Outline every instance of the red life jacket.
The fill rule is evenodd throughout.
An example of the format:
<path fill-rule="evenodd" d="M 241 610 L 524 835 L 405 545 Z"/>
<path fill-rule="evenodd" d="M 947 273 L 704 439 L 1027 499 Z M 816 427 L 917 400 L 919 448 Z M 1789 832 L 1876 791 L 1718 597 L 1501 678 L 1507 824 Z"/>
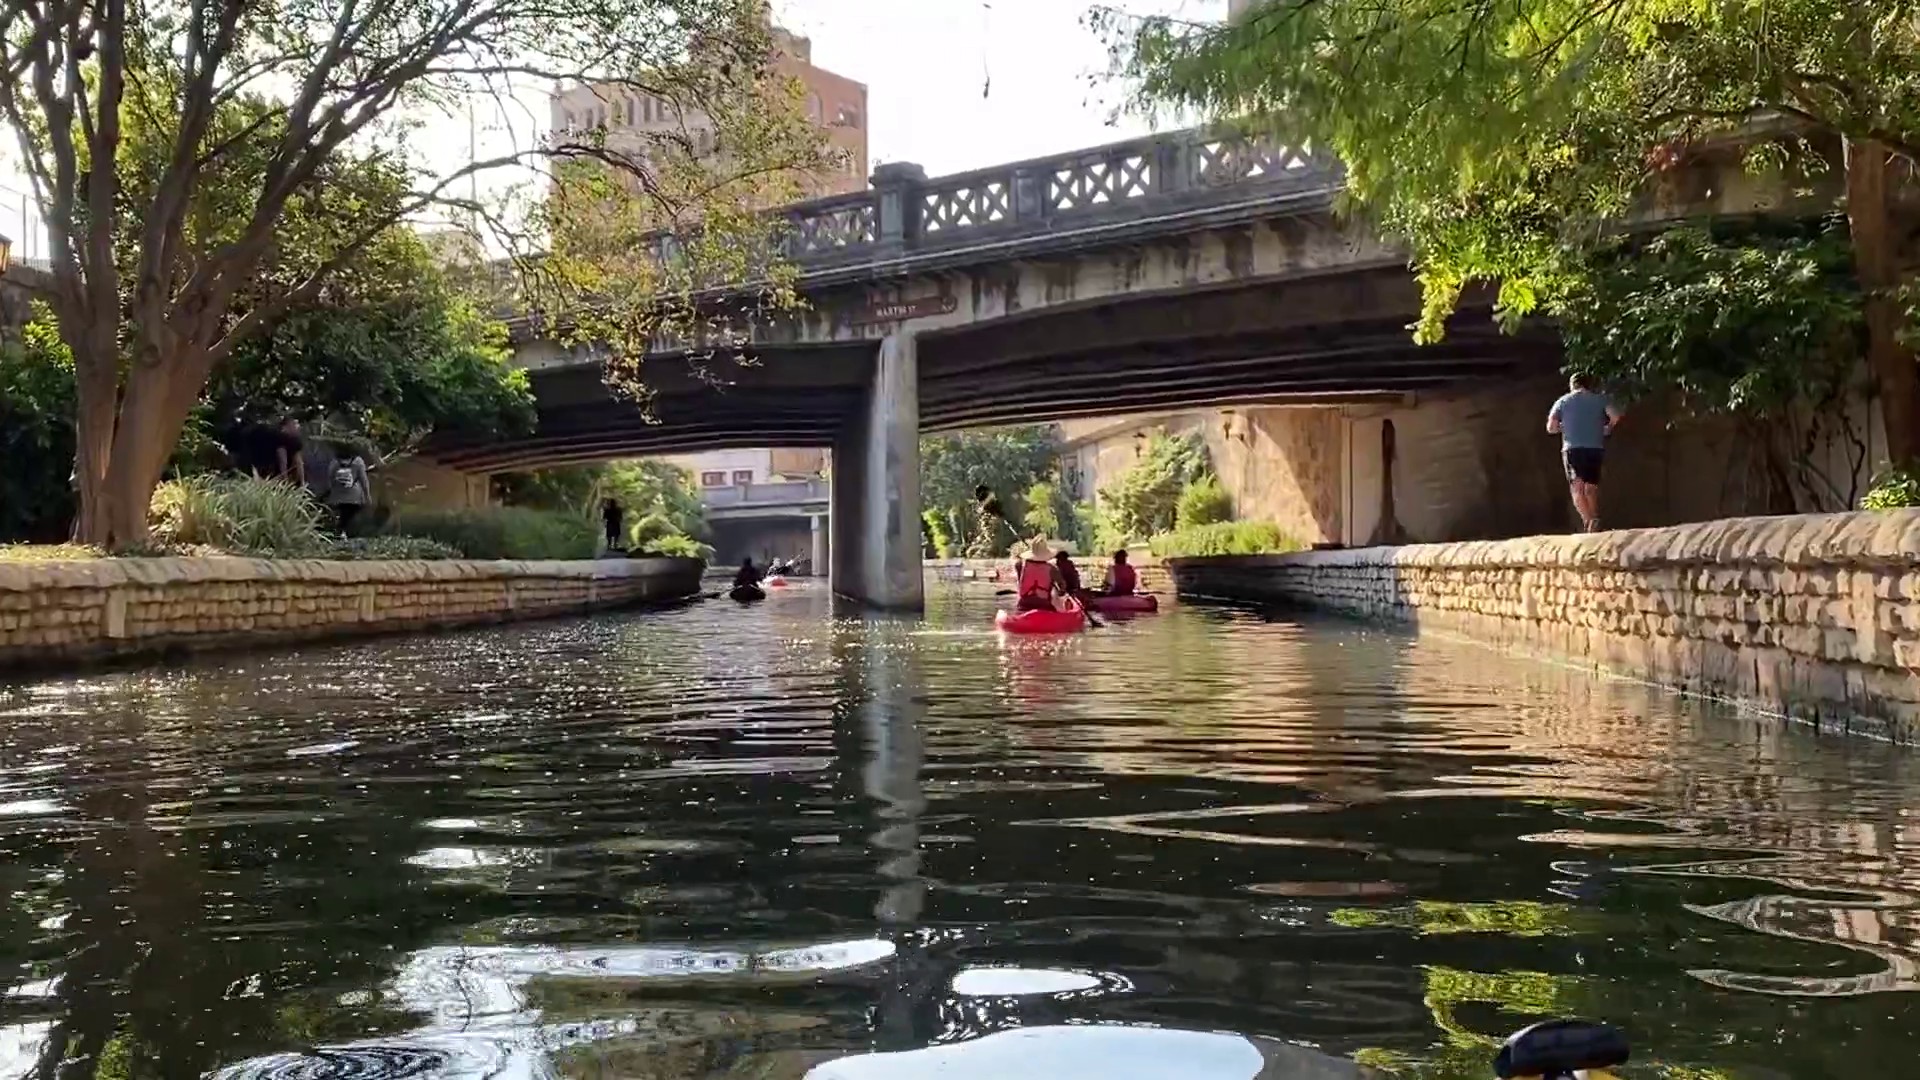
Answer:
<path fill-rule="evenodd" d="M 1018 590 L 1018 596 L 1023 599 L 1031 596 L 1050 597 L 1053 587 L 1053 568 L 1051 563 L 1025 560 L 1022 562 Z"/>

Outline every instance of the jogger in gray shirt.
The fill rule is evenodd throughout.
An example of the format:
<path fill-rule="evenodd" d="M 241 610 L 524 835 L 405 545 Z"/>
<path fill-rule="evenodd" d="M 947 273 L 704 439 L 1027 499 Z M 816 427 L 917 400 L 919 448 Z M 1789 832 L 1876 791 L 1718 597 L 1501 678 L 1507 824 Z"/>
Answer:
<path fill-rule="evenodd" d="M 1553 404 L 1547 419 L 1546 430 L 1563 438 L 1563 459 L 1571 496 L 1586 532 L 1598 531 L 1599 492 L 1606 440 L 1622 415 L 1594 387 L 1590 376 L 1575 374 L 1570 380 L 1570 390 Z"/>

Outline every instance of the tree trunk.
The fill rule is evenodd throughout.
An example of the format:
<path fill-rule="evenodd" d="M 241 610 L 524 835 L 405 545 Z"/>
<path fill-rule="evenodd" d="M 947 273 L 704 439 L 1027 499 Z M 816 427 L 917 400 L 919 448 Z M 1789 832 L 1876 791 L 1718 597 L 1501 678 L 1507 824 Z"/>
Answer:
<path fill-rule="evenodd" d="M 143 545 L 149 537 L 148 518 L 151 499 L 206 378 L 204 355 L 173 355 L 135 361 L 119 391 L 118 409 L 107 414 L 105 450 L 81 477 L 83 511 L 79 537 L 84 541 L 113 551 Z M 90 400 L 82 411 L 82 426 L 99 421 L 87 411 L 99 402 Z"/>
<path fill-rule="evenodd" d="M 1900 283 L 1896 238 L 1889 212 L 1889 178 L 1892 158 L 1884 145 L 1868 140 L 1848 139 L 1846 146 L 1847 207 L 1856 271 L 1863 290 L 1869 369 L 1876 385 L 1889 458 L 1896 465 L 1920 460 L 1920 370 L 1916 369 L 1915 355 L 1898 340 L 1902 322 L 1901 308 L 1891 293 Z"/>

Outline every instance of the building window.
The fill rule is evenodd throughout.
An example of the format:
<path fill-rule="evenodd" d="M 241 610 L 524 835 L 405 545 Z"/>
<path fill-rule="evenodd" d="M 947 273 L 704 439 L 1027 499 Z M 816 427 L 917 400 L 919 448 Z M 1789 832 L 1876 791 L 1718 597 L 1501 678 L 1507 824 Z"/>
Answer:
<path fill-rule="evenodd" d="M 808 97 L 808 116 L 810 120 L 817 123 L 822 119 L 822 101 L 818 93 L 810 93 Z"/>
<path fill-rule="evenodd" d="M 726 475 L 724 471 L 706 471 L 701 473 L 701 486 L 706 487 L 717 487 L 726 485 Z"/>
<path fill-rule="evenodd" d="M 751 484 L 753 479 L 753 474 L 752 470 L 734 470 L 732 476 L 734 485 L 744 485 Z"/>
<path fill-rule="evenodd" d="M 835 122 L 835 126 L 850 128 L 858 128 L 860 124 L 860 112 L 856 107 L 843 105 L 839 107 Z"/>

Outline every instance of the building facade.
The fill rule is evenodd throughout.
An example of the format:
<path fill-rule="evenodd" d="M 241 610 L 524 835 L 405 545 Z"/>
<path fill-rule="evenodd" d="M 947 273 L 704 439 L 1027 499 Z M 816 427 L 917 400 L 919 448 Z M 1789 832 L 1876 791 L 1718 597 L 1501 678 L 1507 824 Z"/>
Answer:
<path fill-rule="evenodd" d="M 752 449 L 712 451 L 670 456 L 666 460 L 689 471 L 706 511 L 716 565 L 732 565 L 748 557 L 762 564 L 777 560 L 793 563 L 798 573 L 826 574 L 829 510 L 826 451 L 822 449 Z"/>
<path fill-rule="evenodd" d="M 869 167 L 867 89 L 863 83 L 813 65 L 810 39 L 775 27 L 773 33 L 778 53 L 774 66 L 779 73 L 802 84 L 807 118 L 820 128 L 839 159 L 826 170 L 800 177 L 801 198 L 813 198 L 865 190 Z M 683 132 L 704 152 L 713 149 L 715 136 L 710 120 L 700 113 L 626 87 L 602 83 L 583 83 L 550 95 L 550 131 L 579 132 L 605 127 L 608 149 L 642 158 L 650 137 Z"/>

